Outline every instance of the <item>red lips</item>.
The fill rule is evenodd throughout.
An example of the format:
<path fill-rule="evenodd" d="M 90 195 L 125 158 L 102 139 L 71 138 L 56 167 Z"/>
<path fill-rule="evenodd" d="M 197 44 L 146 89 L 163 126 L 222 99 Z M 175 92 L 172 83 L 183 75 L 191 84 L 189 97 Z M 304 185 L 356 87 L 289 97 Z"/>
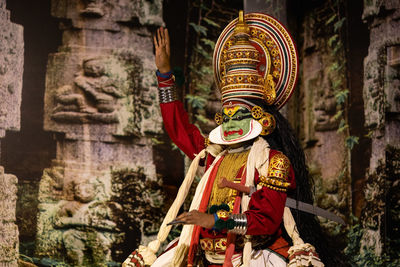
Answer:
<path fill-rule="evenodd" d="M 244 134 L 243 133 L 243 131 L 244 130 L 240 129 L 237 131 L 233 130 L 235 131 L 224 131 L 224 135 L 225 137 L 229 135 L 231 135 L 237 133 L 240 135 Z"/>

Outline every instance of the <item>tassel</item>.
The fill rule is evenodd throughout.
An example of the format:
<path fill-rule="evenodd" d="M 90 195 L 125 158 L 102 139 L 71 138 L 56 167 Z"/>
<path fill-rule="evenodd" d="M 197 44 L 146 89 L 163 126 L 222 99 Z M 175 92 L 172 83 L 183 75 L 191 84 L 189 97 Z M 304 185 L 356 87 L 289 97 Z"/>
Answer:
<path fill-rule="evenodd" d="M 145 265 L 149 265 L 153 264 L 157 257 L 155 253 L 157 252 L 160 245 L 160 241 L 157 239 L 148 244 L 148 246 L 144 246 L 140 245 L 138 249 L 138 251 L 142 256 L 144 259 Z"/>
<path fill-rule="evenodd" d="M 289 260 L 288 267 L 309 267 L 307 266 L 323 267 L 324 265 L 316 252 L 314 247 L 310 244 L 305 242 L 301 239 L 297 228 L 296 223 L 289 208 L 285 206 L 283 219 L 285 228 L 288 234 L 291 238 L 293 242 L 293 246 L 289 248 L 288 252 L 289 254 Z"/>
<path fill-rule="evenodd" d="M 144 260 L 142 256 L 138 251 L 138 249 L 136 249 L 136 250 L 132 252 L 126 260 L 122 263 L 122 267 L 144 267 L 145 265 L 145 264 Z"/>
<path fill-rule="evenodd" d="M 304 244 L 292 246 L 288 251 L 289 255 L 289 262 L 287 266 L 290 267 L 309 267 L 307 266 L 323 267 L 324 265 L 320 259 L 314 248 L 311 244 L 307 243 Z"/>

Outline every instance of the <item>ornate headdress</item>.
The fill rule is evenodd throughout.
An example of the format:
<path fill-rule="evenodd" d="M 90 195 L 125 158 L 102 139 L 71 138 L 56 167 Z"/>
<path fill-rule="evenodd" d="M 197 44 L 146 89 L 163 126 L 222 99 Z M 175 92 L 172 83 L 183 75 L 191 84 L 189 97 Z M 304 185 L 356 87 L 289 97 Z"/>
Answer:
<path fill-rule="evenodd" d="M 222 102 L 223 106 L 229 105 L 229 102 L 240 102 L 247 103 L 252 100 L 257 99 L 263 100 L 268 105 L 274 105 L 279 109 L 288 101 L 294 89 L 297 78 L 298 68 L 298 61 L 297 54 L 293 40 L 285 28 L 280 22 L 268 15 L 260 13 L 250 13 L 243 16 L 243 11 L 240 11 L 239 18 L 232 21 L 222 32 L 216 44 L 213 57 L 213 63 L 215 79 L 222 95 Z"/>
<path fill-rule="evenodd" d="M 238 19 L 233 20 L 222 32 L 216 44 L 213 57 L 213 63 L 215 79 L 222 96 L 222 107 L 241 105 L 251 111 L 253 118 L 261 124 L 262 128 L 261 135 L 266 135 L 272 132 L 275 127 L 275 121 L 273 116 L 254 104 L 254 100 L 263 102 L 267 105 L 273 105 L 280 109 L 288 100 L 293 92 L 298 74 L 298 61 L 297 54 L 293 40 L 282 24 L 271 16 L 260 13 L 250 13 L 245 15 L 240 10 Z M 220 114 L 216 114 L 216 123 L 221 124 Z"/>

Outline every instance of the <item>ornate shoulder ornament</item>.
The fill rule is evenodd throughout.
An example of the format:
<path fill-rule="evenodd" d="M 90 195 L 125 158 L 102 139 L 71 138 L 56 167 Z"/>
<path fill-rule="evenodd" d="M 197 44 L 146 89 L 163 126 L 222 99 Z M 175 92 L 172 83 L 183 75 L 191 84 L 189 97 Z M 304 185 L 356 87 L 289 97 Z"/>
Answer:
<path fill-rule="evenodd" d="M 261 175 L 260 178 L 259 185 L 267 187 L 274 190 L 279 191 L 286 192 L 290 185 L 288 181 L 288 177 L 290 169 L 290 162 L 288 158 L 284 154 L 279 152 L 273 156 L 270 160 L 267 175 L 267 177 Z"/>

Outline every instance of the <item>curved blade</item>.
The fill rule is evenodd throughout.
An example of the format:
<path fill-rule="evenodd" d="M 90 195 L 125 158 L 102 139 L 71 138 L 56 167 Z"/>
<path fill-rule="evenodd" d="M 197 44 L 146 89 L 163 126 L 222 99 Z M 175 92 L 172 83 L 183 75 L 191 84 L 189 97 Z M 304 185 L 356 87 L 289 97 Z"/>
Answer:
<path fill-rule="evenodd" d="M 312 214 L 323 217 L 330 220 L 340 223 L 343 225 L 346 225 L 345 221 L 342 218 L 331 212 L 304 202 L 300 201 L 287 197 L 286 204 L 286 206 L 292 208 Z"/>

